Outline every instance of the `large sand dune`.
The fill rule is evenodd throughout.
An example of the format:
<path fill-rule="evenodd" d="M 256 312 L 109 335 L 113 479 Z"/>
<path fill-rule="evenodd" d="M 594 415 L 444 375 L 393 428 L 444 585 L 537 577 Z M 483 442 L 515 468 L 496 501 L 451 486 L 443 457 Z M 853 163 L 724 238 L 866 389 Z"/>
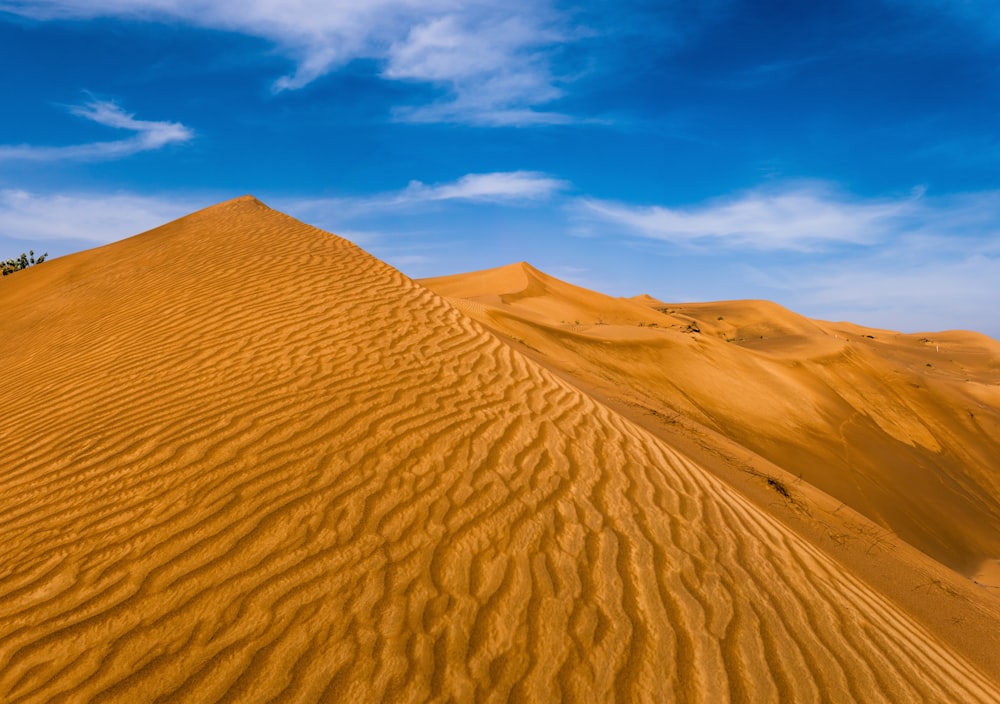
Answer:
<path fill-rule="evenodd" d="M 457 308 L 346 242 L 243 198 L 216 206 L 136 237 L 20 272 L 0 283 L 4 383 L 0 396 L 0 701 L 816 701 L 998 701 L 997 673 L 736 491 L 650 433 L 502 342 Z"/>

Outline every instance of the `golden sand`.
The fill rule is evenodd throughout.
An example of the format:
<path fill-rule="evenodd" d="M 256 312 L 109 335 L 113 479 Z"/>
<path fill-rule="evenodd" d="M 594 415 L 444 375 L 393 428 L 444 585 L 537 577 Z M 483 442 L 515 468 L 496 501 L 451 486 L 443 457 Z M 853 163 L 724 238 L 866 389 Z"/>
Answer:
<path fill-rule="evenodd" d="M 810 320 L 766 301 L 737 301 L 697 304 L 666 304 L 651 298 L 617 299 L 567 284 L 522 263 L 494 270 L 423 281 L 426 286 L 456 301 L 467 313 L 587 389 L 601 391 L 613 399 L 724 436 L 864 514 L 892 534 L 970 577 L 982 561 L 1000 554 L 1000 342 L 968 331 L 910 335 Z"/>
<path fill-rule="evenodd" d="M 0 282 L 4 381 L 0 400 L 0 702 L 422 701 L 885 701 L 996 702 L 1000 697 L 997 673 L 949 636 L 668 443 L 501 340 L 462 311 L 488 303 L 457 307 L 344 241 L 242 197 L 112 245 L 47 262 Z M 574 344 L 573 364 L 587 344 L 631 345 L 620 333 L 589 337 L 573 323 L 558 332 Z M 888 411 L 882 421 L 914 448 L 927 444 L 917 425 L 892 426 Z M 1000 624 L 988 607 L 970 602 L 977 623 Z M 985 378 L 971 395 L 987 404 L 995 390 Z M 532 315 L 544 319 L 565 304 L 544 302 Z M 632 301 L 636 317 L 663 315 Z"/>

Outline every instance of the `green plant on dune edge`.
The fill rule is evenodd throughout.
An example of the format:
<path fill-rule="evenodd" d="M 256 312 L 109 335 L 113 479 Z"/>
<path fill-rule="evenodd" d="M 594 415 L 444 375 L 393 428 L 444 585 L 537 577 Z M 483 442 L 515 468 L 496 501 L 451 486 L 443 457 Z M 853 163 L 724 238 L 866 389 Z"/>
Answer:
<path fill-rule="evenodd" d="M 0 262 L 0 270 L 4 277 L 17 271 L 28 268 L 29 266 L 42 263 L 48 255 L 47 253 L 43 254 L 36 258 L 32 249 L 27 254 L 23 253 L 16 259 L 10 259 Z"/>

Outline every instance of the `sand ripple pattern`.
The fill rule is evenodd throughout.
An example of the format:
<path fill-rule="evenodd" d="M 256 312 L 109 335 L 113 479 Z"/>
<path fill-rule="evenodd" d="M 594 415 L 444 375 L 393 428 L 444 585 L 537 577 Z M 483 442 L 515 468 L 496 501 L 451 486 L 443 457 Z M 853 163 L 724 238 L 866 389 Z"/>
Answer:
<path fill-rule="evenodd" d="M 956 656 L 889 602 L 669 448 L 499 343 L 451 305 L 349 244 L 244 198 L 209 209 L 141 236 L 24 272 L 0 287 L 0 311 L 15 329 L 0 341 L 5 381 L 0 397 L 0 702 L 516 701 L 535 702 L 998 701 L 997 684 Z"/>

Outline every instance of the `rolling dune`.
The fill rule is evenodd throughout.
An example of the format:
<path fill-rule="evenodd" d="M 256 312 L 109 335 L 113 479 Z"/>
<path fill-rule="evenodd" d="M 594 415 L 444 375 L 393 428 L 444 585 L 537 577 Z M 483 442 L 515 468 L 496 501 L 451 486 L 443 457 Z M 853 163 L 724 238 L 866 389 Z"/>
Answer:
<path fill-rule="evenodd" d="M 997 675 L 973 663 L 942 636 L 697 464 L 498 339 L 450 303 L 348 243 L 243 197 L 105 247 L 47 262 L 0 282 L 0 313 L 9 326 L 0 343 L 5 375 L 0 405 L 0 701 L 154 701 L 998 701 Z"/>
<path fill-rule="evenodd" d="M 423 281 L 427 286 L 465 306 L 469 314 L 583 385 L 642 409 L 723 436 L 847 504 L 899 538 L 963 574 L 1000 586 L 989 574 L 1000 553 L 1000 356 L 1000 343 L 981 335 L 961 331 L 913 335 L 810 320 L 766 301 L 736 301 L 696 304 L 666 304 L 651 298 L 617 299 L 567 284 L 522 263 L 490 271 Z"/>

